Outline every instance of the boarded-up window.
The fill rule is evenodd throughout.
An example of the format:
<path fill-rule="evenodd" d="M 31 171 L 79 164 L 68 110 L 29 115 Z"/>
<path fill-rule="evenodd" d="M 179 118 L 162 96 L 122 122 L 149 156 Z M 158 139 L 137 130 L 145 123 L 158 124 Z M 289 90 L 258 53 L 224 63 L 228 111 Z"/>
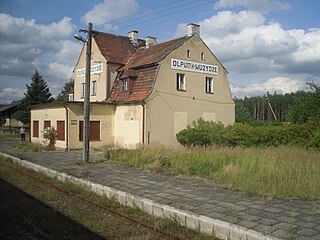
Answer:
<path fill-rule="evenodd" d="M 33 137 L 39 137 L 39 121 L 33 121 Z"/>
<path fill-rule="evenodd" d="M 90 121 L 90 128 L 89 137 L 90 141 L 100 141 L 100 121 Z M 83 141 L 83 121 L 80 121 L 79 124 L 79 141 Z"/>
<path fill-rule="evenodd" d="M 57 140 L 59 140 L 64 141 L 65 139 L 65 121 L 57 121 Z"/>
<path fill-rule="evenodd" d="M 50 120 L 46 120 L 45 122 L 44 120 L 44 129 L 50 128 L 51 126 L 51 121 Z"/>

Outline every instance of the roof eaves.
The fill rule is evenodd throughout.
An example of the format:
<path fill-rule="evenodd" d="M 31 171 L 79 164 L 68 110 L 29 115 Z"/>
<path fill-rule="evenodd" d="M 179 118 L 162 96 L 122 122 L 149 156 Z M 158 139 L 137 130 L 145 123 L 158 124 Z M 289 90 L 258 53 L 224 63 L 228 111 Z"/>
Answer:
<path fill-rule="evenodd" d="M 200 39 L 208 49 L 211 53 L 217 60 L 221 65 L 226 72 L 229 73 L 227 69 L 225 67 L 220 61 L 217 57 L 211 50 L 208 46 L 203 40 L 199 35 L 199 37 Z"/>
<path fill-rule="evenodd" d="M 191 38 L 193 37 L 184 36 L 182 37 L 179 38 L 185 38 L 184 39 L 184 41 L 183 41 L 178 44 L 172 49 L 162 56 L 158 61 L 158 63 L 167 57 L 171 52 L 175 50 L 181 46 L 187 41 Z M 180 39 L 178 38 L 174 39 L 171 40 L 175 40 Z M 170 39 L 169 41 L 171 41 Z"/>

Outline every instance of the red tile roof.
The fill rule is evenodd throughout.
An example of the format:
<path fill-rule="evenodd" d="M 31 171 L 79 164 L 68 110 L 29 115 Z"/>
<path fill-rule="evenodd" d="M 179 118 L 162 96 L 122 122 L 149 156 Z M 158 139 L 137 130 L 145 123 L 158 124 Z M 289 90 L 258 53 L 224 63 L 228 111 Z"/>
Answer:
<path fill-rule="evenodd" d="M 145 41 L 140 39 L 138 40 L 138 44 L 134 45 L 131 41 L 129 37 L 117 35 L 106 33 L 101 32 L 93 31 L 93 37 L 96 42 L 99 49 L 101 53 L 107 61 L 108 62 L 123 64 L 125 64 L 130 56 L 140 47 L 145 45 Z"/>
<path fill-rule="evenodd" d="M 118 72 L 118 74 L 112 88 L 110 96 L 105 100 L 116 102 L 140 102 L 146 99 L 152 91 L 158 68 L 158 62 L 160 61 L 172 51 L 181 45 L 191 37 L 183 37 L 155 44 L 145 48 L 145 40 L 138 40 L 138 44 L 134 45 L 128 37 L 99 32 L 94 32 L 93 36 L 102 54 L 108 62 L 123 64 L 124 65 Z M 129 90 L 122 92 L 121 89 L 120 79 L 124 78 L 128 78 Z"/>
<path fill-rule="evenodd" d="M 178 38 L 167 41 L 161 43 L 157 43 L 154 45 L 147 47 L 142 47 L 140 48 L 131 56 L 126 64 L 126 67 L 131 68 L 133 68 L 150 64 L 159 62 L 161 60 L 168 54 L 175 49 L 181 45 L 187 40 L 191 37 L 184 36 L 186 37 L 184 37 Z"/>
<path fill-rule="evenodd" d="M 135 72 L 136 78 L 132 78 L 131 80 L 128 78 L 129 81 L 133 81 L 132 89 L 130 89 L 122 94 L 121 89 L 121 85 L 119 77 L 115 80 L 111 93 L 110 97 L 107 100 L 126 103 L 131 102 L 140 102 L 146 99 L 151 92 L 153 87 L 154 81 L 155 81 L 158 68 L 158 65 L 154 65 L 154 66 L 142 68 L 135 70 Z"/>
<path fill-rule="evenodd" d="M 174 39 L 147 47 L 140 47 L 129 59 L 126 64 L 123 68 L 119 70 L 118 75 L 113 85 L 110 96 L 107 100 L 126 103 L 133 102 L 140 102 L 144 100 L 148 97 L 151 92 L 155 82 L 158 69 L 158 62 L 160 61 L 172 51 L 182 45 L 190 37 L 182 37 L 180 38 Z M 122 92 L 121 89 L 121 79 L 128 77 L 129 90 Z M 135 76 L 130 79 L 130 76 Z"/>

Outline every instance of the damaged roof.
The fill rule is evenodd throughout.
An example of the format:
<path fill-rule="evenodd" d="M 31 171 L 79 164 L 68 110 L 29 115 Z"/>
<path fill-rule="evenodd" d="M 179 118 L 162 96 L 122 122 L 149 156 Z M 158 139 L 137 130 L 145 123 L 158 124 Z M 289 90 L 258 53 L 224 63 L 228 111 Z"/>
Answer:
<path fill-rule="evenodd" d="M 122 64 L 124 65 L 127 61 L 130 56 L 132 56 L 135 51 L 140 47 L 145 46 L 145 40 L 138 39 L 138 40 L 137 44 L 135 44 L 131 41 L 129 37 L 100 32 L 96 31 L 93 31 L 93 37 L 101 53 L 107 61 L 108 62 Z"/>
<path fill-rule="evenodd" d="M 106 100 L 121 103 L 140 102 L 144 100 L 148 97 L 152 90 L 157 73 L 158 69 L 158 63 L 163 59 L 171 52 L 175 49 L 182 45 L 182 44 L 191 37 L 182 37 L 160 43 L 156 43 L 148 47 L 144 46 L 139 48 L 129 57 L 127 61 L 123 67 L 119 69 L 117 77 L 113 84 L 110 95 Z M 131 82 L 132 86 L 129 85 L 129 88 L 127 94 L 121 94 L 121 80 L 127 77 Z M 135 76 L 131 80 L 130 76 Z"/>

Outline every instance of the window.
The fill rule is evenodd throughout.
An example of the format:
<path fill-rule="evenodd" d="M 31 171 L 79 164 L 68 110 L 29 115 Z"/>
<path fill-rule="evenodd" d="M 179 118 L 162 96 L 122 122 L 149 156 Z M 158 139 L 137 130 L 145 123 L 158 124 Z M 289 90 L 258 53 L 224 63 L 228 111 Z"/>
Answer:
<path fill-rule="evenodd" d="M 81 86 L 81 98 L 84 98 L 85 92 L 85 83 L 82 83 Z"/>
<path fill-rule="evenodd" d="M 65 139 L 65 121 L 57 121 L 57 140 L 59 140 L 64 141 Z"/>
<path fill-rule="evenodd" d="M 185 85 L 185 74 L 183 74 L 177 73 L 177 79 L 176 77 L 177 83 L 177 90 L 181 91 L 185 91 L 186 88 L 185 87 L 186 83 Z"/>
<path fill-rule="evenodd" d="M 90 121 L 90 128 L 89 137 L 90 141 L 100 141 L 100 121 Z M 83 141 L 83 121 L 79 121 L 79 141 Z"/>
<path fill-rule="evenodd" d="M 191 56 L 191 51 L 189 50 L 187 50 L 187 57 L 190 58 Z"/>
<path fill-rule="evenodd" d="M 92 96 L 96 96 L 96 92 L 97 86 L 96 87 L 97 82 L 96 81 L 92 81 L 92 85 L 91 94 Z"/>
<path fill-rule="evenodd" d="M 31 136 L 35 137 L 39 137 L 39 121 L 33 121 L 33 135 Z"/>
<path fill-rule="evenodd" d="M 201 56 L 201 60 L 204 61 L 205 59 L 205 55 L 202 51 Z"/>
<path fill-rule="evenodd" d="M 128 79 L 122 79 L 121 82 L 121 91 L 127 91 L 128 89 Z"/>
<path fill-rule="evenodd" d="M 46 120 L 45 122 L 44 120 L 44 129 L 49 128 L 50 128 L 51 124 L 51 121 L 50 120 Z"/>
<path fill-rule="evenodd" d="M 206 93 L 212 93 L 210 94 L 214 93 L 214 82 L 212 77 L 206 77 L 206 81 L 205 88 Z"/>

